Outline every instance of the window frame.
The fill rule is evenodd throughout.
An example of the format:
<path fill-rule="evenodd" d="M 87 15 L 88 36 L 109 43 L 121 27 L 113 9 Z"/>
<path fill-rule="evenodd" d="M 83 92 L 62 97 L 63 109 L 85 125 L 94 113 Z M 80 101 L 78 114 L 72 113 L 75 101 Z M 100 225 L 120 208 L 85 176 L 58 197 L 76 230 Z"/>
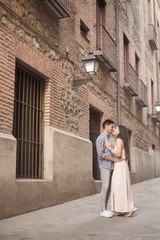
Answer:
<path fill-rule="evenodd" d="M 40 76 L 28 67 L 16 61 L 15 84 L 15 93 L 14 110 L 13 133 L 14 136 L 17 140 L 16 165 L 16 177 L 20 178 L 43 179 L 43 161 L 44 131 L 44 100 L 45 84 L 45 80 Z"/>

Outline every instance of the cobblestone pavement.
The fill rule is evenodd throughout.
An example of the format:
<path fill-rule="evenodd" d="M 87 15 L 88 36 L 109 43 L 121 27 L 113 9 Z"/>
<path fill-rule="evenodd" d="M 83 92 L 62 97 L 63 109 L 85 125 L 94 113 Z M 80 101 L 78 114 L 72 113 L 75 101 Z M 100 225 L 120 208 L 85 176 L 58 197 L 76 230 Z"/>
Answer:
<path fill-rule="evenodd" d="M 115 217 L 107 219 L 99 216 L 100 194 L 94 195 L 52 207 L 39 210 L 0 221 L 0 240 L 71 240 L 69 239 L 78 240 L 151 240 L 160 240 L 160 178 L 155 179 L 132 185 L 135 206 L 139 208 L 131 218 L 119 217 Z"/>

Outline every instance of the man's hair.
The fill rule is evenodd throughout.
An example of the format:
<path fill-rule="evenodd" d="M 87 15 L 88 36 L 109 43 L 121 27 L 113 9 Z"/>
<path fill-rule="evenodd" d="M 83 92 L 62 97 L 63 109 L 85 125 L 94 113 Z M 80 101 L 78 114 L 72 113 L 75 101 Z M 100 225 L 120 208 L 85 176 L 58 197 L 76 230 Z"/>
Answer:
<path fill-rule="evenodd" d="M 105 130 L 105 125 L 110 125 L 115 123 L 111 120 L 109 119 L 108 119 L 106 120 L 102 123 L 103 130 L 104 128 Z"/>

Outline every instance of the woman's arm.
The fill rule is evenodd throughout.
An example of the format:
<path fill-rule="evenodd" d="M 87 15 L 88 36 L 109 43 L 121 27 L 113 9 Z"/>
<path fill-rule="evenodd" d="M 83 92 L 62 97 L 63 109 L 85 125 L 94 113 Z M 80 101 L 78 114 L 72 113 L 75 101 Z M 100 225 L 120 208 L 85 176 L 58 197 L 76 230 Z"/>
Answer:
<path fill-rule="evenodd" d="M 121 157 L 122 151 L 123 142 L 122 141 L 119 137 L 117 140 L 116 138 L 116 151 L 111 148 L 111 144 L 108 142 L 107 141 L 105 142 L 106 146 L 112 153 L 113 154 L 117 157 Z"/>

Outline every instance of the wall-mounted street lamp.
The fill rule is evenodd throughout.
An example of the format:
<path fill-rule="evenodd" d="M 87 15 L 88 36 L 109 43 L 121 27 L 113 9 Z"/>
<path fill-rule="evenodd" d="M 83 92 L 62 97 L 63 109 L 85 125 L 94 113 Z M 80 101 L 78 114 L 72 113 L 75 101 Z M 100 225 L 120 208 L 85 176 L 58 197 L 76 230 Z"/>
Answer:
<path fill-rule="evenodd" d="M 91 52 L 87 57 L 82 60 L 86 71 L 88 74 L 92 75 L 96 74 L 99 64 L 99 63 L 96 58 Z M 91 76 L 86 79 L 81 79 L 73 80 L 74 87 L 75 86 L 79 86 L 88 82 L 92 80 L 93 79 Z"/>
<path fill-rule="evenodd" d="M 151 114 L 151 118 L 155 120 L 155 121 L 160 123 L 160 103 L 158 100 L 155 105 L 156 113 L 155 114 Z M 160 127 L 159 130 L 160 132 Z"/>
<path fill-rule="evenodd" d="M 156 102 L 155 107 L 157 112 L 160 113 L 160 102 Z"/>
<path fill-rule="evenodd" d="M 99 63 L 96 58 L 91 52 L 89 55 L 90 56 L 88 56 L 82 60 L 85 67 L 87 73 L 91 74 L 95 74 L 97 71 L 99 64 Z"/>

